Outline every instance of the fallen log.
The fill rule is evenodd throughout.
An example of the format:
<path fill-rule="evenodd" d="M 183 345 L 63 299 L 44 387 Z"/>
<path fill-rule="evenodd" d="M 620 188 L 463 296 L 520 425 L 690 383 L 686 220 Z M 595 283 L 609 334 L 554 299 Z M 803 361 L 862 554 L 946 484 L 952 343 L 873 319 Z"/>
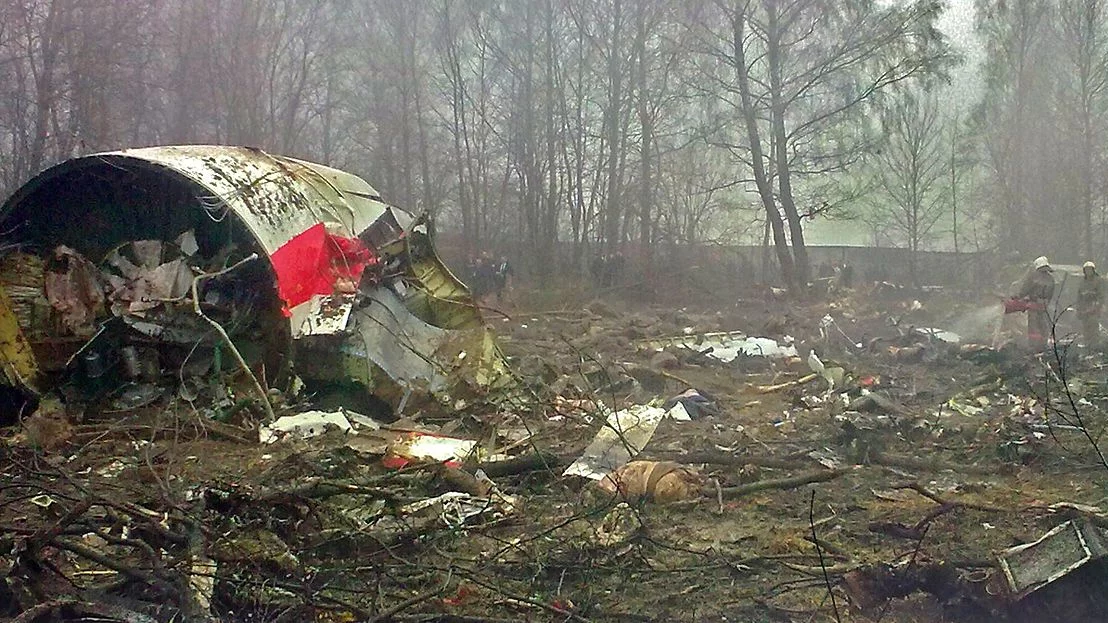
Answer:
<path fill-rule="evenodd" d="M 183 423 L 193 426 L 195 433 L 187 436 L 187 426 L 174 427 L 168 424 L 162 425 L 138 424 L 120 425 L 114 424 L 107 426 L 101 424 L 77 426 L 72 439 L 85 442 L 96 441 L 107 438 L 119 438 L 130 439 L 139 433 L 149 440 L 171 438 L 177 441 L 191 440 L 206 435 L 246 445 L 257 444 L 257 436 L 249 437 L 250 433 L 247 429 L 205 418 L 199 417 Z"/>
<path fill-rule="evenodd" d="M 437 476 L 452 490 L 466 493 L 478 497 L 485 497 L 490 493 L 492 486 L 489 482 L 480 480 L 472 474 L 465 470 L 453 467 L 449 467 L 445 465 L 440 465 L 436 471 Z"/>
<path fill-rule="evenodd" d="M 93 548 L 80 543 L 59 538 L 55 538 L 50 542 L 57 548 L 66 550 L 106 568 L 135 580 L 160 589 L 167 594 L 174 594 L 172 582 L 159 576 L 152 572 L 134 568 Z"/>
<path fill-rule="evenodd" d="M 604 317 L 598 315 L 587 309 L 567 309 L 565 310 L 552 310 L 529 312 L 518 312 L 519 316 L 537 317 L 552 316 L 571 316 L 586 317 L 593 320 L 599 320 Z"/>
<path fill-rule="evenodd" d="M 726 496 L 739 496 L 766 490 L 787 490 L 809 484 L 829 481 L 844 475 L 848 470 L 842 469 L 834 470 L 821 470 L 804 473 L 789 477 L 763 480 L 742 485 L 721 488 L 722 494 Z M 714 489 L 705 489 L 706 493 L 714 492 Z"/>
<path fill-rule="evenodd" d="M 447 589 L 448 583 L 441 586 L 424 592 L 414 596 L 387 609 L 382 613 L 367 620 L 367 623 L 383 623 L 387 621 L 393 620 L 395 616 L 404 610 L 428 601 L 442 594 Z"/>
<path fill-rule="evenodd" d="M 974 474 L 978 475 L 995 474 L 995 470 L 971 464 L 952 464 L 937 460 L 926 460 L 913 457 L 890 454 L 871 449 L 868 463 L 876 465 L 933 472 L 954 471 L 966 474 Z"/>
<path fill-rule="evenodd" d="M 893 487 L 896 489 L 907 489 L 913 491 L 943 507 L 961 507 L 990 512 L 1003 513 L 1012 512 L 1005 509 L 990 505 L 964 501 L 946 499 L 930 491 L 918 483 L 914 482 L 900 485 Z"/>
<path fill-rule="evenodd" d="M 116 605 L 80 601 L 75 598 L 59 598 L 39 604 L 28 609 L 12 620 L 12 623 L 32 623 L 47 615 L 59 610 L 66 610 L 74 614 L 90 616 L 102 621 L 118 621 L 124 623 L 156 623 L 156 619 L 147 615 Z"/>
<path fill-rule="evenodd" d="M 264 503 L 285 502 L 301 498 L 323 499 L 339 495 L 364 495 L 381 499 L 392 502 L 399 502 L 410 501 L 399 495 L 393 490 L 328 480 L 318 477 L 312 477 L 301 482 L 287 487 L 275 487 L 263 489 L 251 494 L 240 491 L 235 494 L 255 503 Z"/>
<path fill-rule="evenodd" d="M 662 376 L 669 379 L 677 382 L 691 389 L 695 388 L 694 384 L 684 378 L 677 375 L 669 372 L 663 369 L 660 369 L 656 371 Z"/>
<path fill-rule="evenodd" d="M 548 452 L 533 452 L 517 457 L 501 461 L 467 464 L 467 468 L 481 469 L 491 478 L 510 476 L 537 471 L 559 471 L 573 462 L 576 457 L 562 457 Z"/>
<path fill-rule="evenodd" d="M 761 455 L 736 455 L 723 452 L 704 451 L 700 452 L 680 453 L 676 452 L 656 453 L 643 453 L 640 458 L 648 458 L 656 460 L 667 460 L 689 464 L 705 464 L 731 466 L 738 466 L 753 465 L 761 467 L 784 469 L 802 469 L 812 467 L 814 462 L 807 456 L 808 451 L 794 453 L 781 457 Z"/>
<path fill-rule="evenodd" d="M 824 573 L 835 575 L 843 575 L 857 568 L 857 564 L 847 563 L 835 565 L 817 566 L 800 565 L 783 561 L 780 563 L 785 567 L 803 574 L 815 577 L 822 577 Z"/>
<path fill-rule="evenodd" d="M 404 621 L 414 623 L 519 623 L 520 619 L 502 619 L 502 617 L 488 616 L 476 616 L 457 614 L 397 614 L 392 616 L 392 621 Z"/>

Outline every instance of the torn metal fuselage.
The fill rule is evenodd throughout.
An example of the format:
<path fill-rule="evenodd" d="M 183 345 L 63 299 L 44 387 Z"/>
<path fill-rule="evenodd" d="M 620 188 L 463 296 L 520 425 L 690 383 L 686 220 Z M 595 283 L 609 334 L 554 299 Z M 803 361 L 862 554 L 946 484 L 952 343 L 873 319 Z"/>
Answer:
<path fill-rule="evenodd" d="M 0 258 L 0 286 L 19 295 L 13 304 L 0 297 L 0 336 L 7 345 L 0 354 L 6 372 L 0 383 L 35 393 L 66 375 L 79 366 L 86 378 L 111 367 L 150 371 L 135 354 L 177 344 L 177 355 L 161 354 L 160 375 L 185 381 L 186 370 L 212 370 L 195 364 L 199 351 L 214 351 L 216 372 L 219 367 L 219 340 L 193 311 L 193 303 L 223 325 L 257 377 L 275 387 L 296 376 L 322 382 L 355 382 L 396 408 L 417 393 L 445 402 L 511 384 L 510 374 L 465 285 L 455 278 L 436 255 L 427 221 L 383 203 L 378 193 L 361 178 L 335 169 L 250 148 L 219 146 L 175 146 L 132 149 L 71 159 L 41 173 L 17 191 L 0 209 L 5 247 L 19 250 Z M 253 253 L 266 260 L 227 270 Z M 18 317 L 18 329 L 3 320 Z M 214 275 L 194 283 L 198 275 Z"/>

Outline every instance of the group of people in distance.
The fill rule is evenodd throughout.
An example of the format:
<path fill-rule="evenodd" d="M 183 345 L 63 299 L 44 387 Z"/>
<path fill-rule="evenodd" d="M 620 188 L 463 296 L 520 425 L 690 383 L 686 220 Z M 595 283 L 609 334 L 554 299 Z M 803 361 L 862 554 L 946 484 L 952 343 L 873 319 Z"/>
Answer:
<path fill-rule="evenodd" d="M 1047 308 L 1055 294 L 1054 270 L 1047 257 L 1043 256 L 1036 258 L 1019 284 L 1015 294 L 1005 302 L 1005 313 L 1026 311 L 1028 323 L 1028 341 L 1033 347 L 1040 348 L 1047 346 L 1052 334 L 1052 318 Z M 1081 324 L 1083 341 L 1087 347 L 1100 347 L 1100 320 L 1104 298 L 1103 281 L 1093 261 L 1086 261 L 1082 267 L 1083 278 L 1077 290 L 1076 311 Z"/>
<path fill-rule="evenodd" d="M 621 283 L 626 266 L 626 260 L 621 250 L 614 253 L 600 253 L 594 256 L 589 266 L 590 271 L 596 285 L 602 288 L 608 288 Z"/>
<path fill-rule="evenodd" d="M 497 261 L 490 252 L 484 251 L 477 255 L 472 255 L 468 258 L 466 267 L 467 281 L 475 298 L 482 304 L 486 303 L 494 295 L 498 304 L 509 302 L 514 271 L 506 256 L 502 255 Z"/>
<path fill-rule="evenodd" d="M 853 266 L 845 262 L 833 264 L 825 261 L 820 264 L 818 268 L 818 275 L 819 279 L 824 280 L 831 286 L 841 289 L 849 289 L 854 287 L 854 270 Z"/>

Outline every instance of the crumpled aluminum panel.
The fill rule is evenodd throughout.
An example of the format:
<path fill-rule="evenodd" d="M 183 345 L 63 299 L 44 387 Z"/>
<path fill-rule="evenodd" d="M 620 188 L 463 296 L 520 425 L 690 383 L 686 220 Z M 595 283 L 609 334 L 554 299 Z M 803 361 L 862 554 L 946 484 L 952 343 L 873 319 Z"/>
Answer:
<path fill-rule="evenodd" d="M 365 230 L 388 210 L 373 187 L 357 176 L 327 167 L 244 147 L 195 145 L 137 148 L 88 156 L 134 159 L 156 164 L 183 175 L 211 192 L 210 204 L 212 210 L 231 209 L 252 233 L 266 252 L 271 254 L 296 235 L 321 222 L 334 232 L 353 237 Z"/>
<path fill-rule="evenodd" d="M 439 348 L 452 335 L 449 331 L 427 324 L 412 314 L 388 287 L 380 287 L 370 295 L 370 304 L 355 312 L 356 325 L 355 332 L 357 337 L 346 342 L 343 347 L 352 355 L 370 360 L 405 389 L 426 389 L 434 393 L 444 391 L 447 385 L 447 369 L 433 356 Z"/>
<path fill-rule="evenodd" d="M 194 146 L 170 146 L 130 149 L 89 157 L 133 159 L 167 168 L 191 180 L 212 194 L 200 198 L 216 219 L 229 209 L 255 237 L 267 254 L 271 255 L 299 234 L 322 222 L 330 233 L 352 238 L 358 236 L 384 215 L 393 215 L 393 210 L 380 201 L 376 190 L 359 177 L 333 168 L 243 147 L 198 145 Z M 344 329 L 351 310 L 354 296 L 315 296 L 310 302 L 292 308 L 290 322 L 293 337 L 333 334 Z"/>

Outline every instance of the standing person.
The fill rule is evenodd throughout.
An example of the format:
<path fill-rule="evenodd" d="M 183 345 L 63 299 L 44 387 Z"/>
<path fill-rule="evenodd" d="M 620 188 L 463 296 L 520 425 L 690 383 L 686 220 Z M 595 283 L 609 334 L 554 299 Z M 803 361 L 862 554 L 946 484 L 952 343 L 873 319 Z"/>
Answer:
<path fill-rule="evenodd" d="M 600 287 L 604 286 L 604 278 L 606 271 L 606 256 L 598 251 L 594 256 L 590 265 L 590 269 L 595 285 Z"/>
<path fill-rule="evenodd" d="M 1053 297 L 1055 285 L 1051 266 L 1047 257 L 1041 256 L 1034 260 L 1031 271 L 1024 277 L 1016 297 L 1022 304 L 1028 315 L 1028 339 L 1031 346 L 1039 348 L 1045 347 L 1051 330 L 1048 306 Z"/>
<path fill-rule="evenodd" d="M 842 266 L 841 273 L 842 285 L 844 289 L 853 289 L 854 268 L 851 264 L 844 262 Z"/>
<path fill-rule="evenodd" d="M 829 287 L 829 292 L 837 294 L 842 292 L 845 288 L 844 283 L 844 272 L 843 265 L 835 263 L 832 267 L 832 275 Z"/>
<path fill-rule="evenodd" d="M 484 251 L 481 255 L 478 268 L 479 278 L 481 285 L 481 292 L 480 299 L 482 304 L 486 304 L 486 300 L 494 291 L 496 287 L 496 267 L 490 252 Z"/>
<path fill-rule="evenodd" d="M 1099 331 L 1100 319 L 1104 295 L 1102 279 L 1097 272 L 1094 262 L 1088 261 L 1083 264 L 1083 278 L 1078 290 L 1077 305 L 1077 313 L 1081 323 L 1083 336 L 1087 347 L 1094 347 L 1099 346 Z"/>
<path fill-rule="evenodd" d="M 497 302 L 500 304 L 510 300 L 511 281 L 514 276 L 514 272 L 506 256 L 502 255 L 495 268 L 495 275 Z"/>
<path fill-rule="evenodd" d="M 476 291 L 477 269 L 477 256 L 472 253 L 467 255 L 465 267 L 466 274 L 466 278 L 465 280 L 472 290 Z"/>
<path fill-rule="evenodd" d="M 618 251 L 609 259 L 610 270 L 611 276 L 609 285 L 617 285 L 622 284 L 626 262 L 625 256 L 623 255 L 622 251 Z"/>
<path fill-rule="evenodd" d="M 490 293 L 492 285 L 491 272 L 492 269 L 490 260 L 487 252 L 483 252 L 477 256 L 474 264 L 472 281 L 470 285 L 472 295 L 479 305 L 484 304 L 484 298 Z"/>

